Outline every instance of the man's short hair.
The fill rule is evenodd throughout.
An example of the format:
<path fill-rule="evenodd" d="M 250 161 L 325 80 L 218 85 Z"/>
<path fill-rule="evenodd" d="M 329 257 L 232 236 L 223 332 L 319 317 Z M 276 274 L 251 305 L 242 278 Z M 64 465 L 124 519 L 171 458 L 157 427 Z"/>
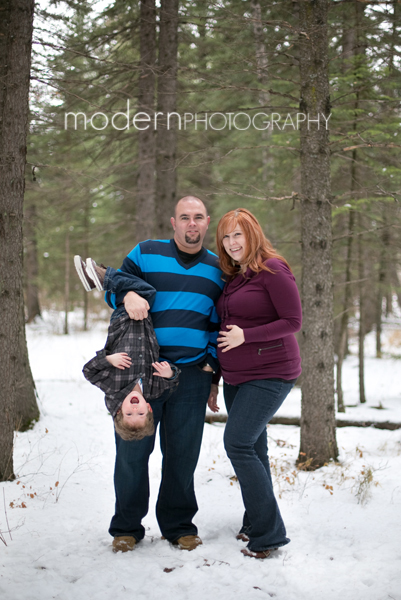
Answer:
<path fill-rule="evenodd" d="M 153 435 L 155 430 L 154 423 L 153 413 L 149 411 L 146 416 L 145 423 L 143 427 L 134 427 L 125 423 L 122 411 L 119 411 L 116 415 L 114 419 L 114 424 L 115 430 L 122 439 L 126 441 L 140 440 L 147 436 Z"/>
<path fill-rule="evenodd" d="M 177 208 L 179 202 L 184 201 L 191 200 L 195 200 L 203 204 L 203 205 L 205 209 L 206 215 L 208 215 L 208 211 L 205 202 L 201 199 L 195 196 L 191 195 L 187 195 L 179 199 L 176 203 L 174 209 L 174 216 L 176 216 Z"/>

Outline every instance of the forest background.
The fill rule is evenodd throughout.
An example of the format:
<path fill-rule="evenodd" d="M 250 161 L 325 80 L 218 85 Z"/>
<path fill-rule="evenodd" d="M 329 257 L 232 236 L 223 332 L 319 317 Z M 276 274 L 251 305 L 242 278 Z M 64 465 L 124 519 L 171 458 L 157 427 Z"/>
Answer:
<path fill-rule="evenodd" d="M 84 292 L 71 267 L 74 253 L 116 266 L 139 240 L 171 236 L 169 221 L 176 199 L 189 193 L 204 198 L 212 218 L 207 247 L 214 249 L 213 232 L 222 213 L 242 205 L 256 214 L 273 244 L 288 259 L 301 286 L 305 323 L 300 341 L 304 359 L 303 410 L 304 431 L 313 420 L 322 424 L 325 449 L 319 463 L 336 457 L 333 405 L 333 342 L 337 363 L 337 400 L 339 411 L 344 409 L 340 371 L 348 345 L 349 324 L 358 321 L 360 401 L 364 402 L 364 336 L 375 328 L 377 357 L 381 356 L 382 319 L 400 302 L 398 201 L 400 193 L 399 143 L 400 2 L 286 0 L 282 2 L 237 1 L 213 3 L 145 0 L 137 4 L 118 0 L 112 3 L 78 2 L 36 4 L 31 79 L 31 108 L 24 207 L 24 239 L 25 291 L 28 322 L 39 316 L 42 308 L 65 309 L 64 333 L 68 334 L 68 314 L 77 306 L 83 307 L 83 329 L 88 328 L 88 315 L 102 310 L 102 298 Z M 121 128 L 113 125 L 113 114 L 126 112 L 129 101 L 130 120 L 137 112 L 162 113 L 157 129 Z M 199 124 L 180 129 L 178 115 L 198 115 Z M 66 113 L 80 113 L 74 127 L 66 125 Z M 229 114 L 236 115 L 233 128 L 223 124 Z M 176 113 L 169 128 L 163 120 L 170 111 Z M 269 127 L 263 130 L 260 112 L 266 113 Z M 312 120 L 298 126 L 297 114 Z"/>
<path fill-rule="evenodd" d="M 79 306 L 84 306 L 84 328 L 88 327 L 87 313 L 101 310 L 102 299 L 85 293 L 71 266 L 74 253 L 92 257 L 117 267 L 135 244 L 145 238 L 171 235 L 169 219 L 174 201 L 187 193 L 204 198 L 212 220 L 205 246 L 215 249 L 214 233 L 218 220 L 226 211 L 242 205 L 256 214 L 273 244 L 288 259 L 299 282 L 302 268 L 300 203 L 301 193 L 300 131 L 297 123 L 301 83 L 299 68 L 300 41 L 299 2 L 283 1 L 165 2 L 165 11 L 171 11 L 177 46 L 176 59 L 170 52 L 174 39 L 159 36 L 160 6 L 152 2 L 53 2 L 36 4 L 31 93 L 31 112 L 25 204 L 25 287 L 29 322 L 45 307 L 57 307 L 66 310 L 65 329 L 68 333 L 68 312 Z M 331 172 L 335 349 L 340 361 L 347 350 L 346 334 L 350 316 L 360 316 L 361 347 L 364 335 L 375 328 L 377 333 L 377 356 L 381 355 L 381 317 L 392 312 L 394 297 L 401 297 L 398 271 L 400 258 L 399 203 L 401 177 L 398 138 L 400 123 L 400 1 L 372 2 L 353 0 L 329 2 L 327 27 L 330 98 L 329 143 Z M 132 124 L 132 117 L 141 110 L 152 116 L 155 110 L 197 115 L 199 121 L 177 129 L 178 117 L 172 117 L 168 131 L 161 117 L 159 130 L 138 131 Z M 115 112 L 126 113 L 129 101 L 130 127 L 119 131 L 110 124 Z M 216 113 L 239 115 L 231 129 Z M 100 112 L 85 129 L 83 113 L 88 119 Z M 259 112 L 268 116 L 254 119 L 256 128 L 248 123 Z M 65 118 L 68 113 L 82 113 L 76 120 Z M 124 118 L 119 116 L 116 127 L 124 128 Z M 319 127 L 326 126 L 321 114 Z"/>

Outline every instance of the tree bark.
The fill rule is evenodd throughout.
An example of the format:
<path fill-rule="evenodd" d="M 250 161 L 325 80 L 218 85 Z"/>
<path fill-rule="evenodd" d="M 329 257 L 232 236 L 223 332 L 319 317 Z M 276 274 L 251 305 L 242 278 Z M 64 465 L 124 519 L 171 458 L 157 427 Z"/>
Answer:
<path fill-rule="evenodd" d="M 13 437 L 16 415 L 17 391 L 20 381 L 27 374 L 21 371 L 21 349 L 24 344 L 23 296 L 22 275 L 23 243 L 22 225 L 23 221 L 24 176 L 26 157 L 26 139 L 28 127 L 28 103 L 34 0 L 0 0 L 0 203 L 0 382 L 0 481 L 10 480 L 14 478 L 13 465 Z"/>
<path fill-rule="evenodd" d="M 153 125 L 155 96 L 156 40 L 156 15 L 155 0 L 143 0 L 141 4 L 140 21 L 140 64 L 139 87 L 139 100 L 138 111 L 143 112 L 151 117 L 150 128 L 138 131 L 138 153 L 139 167 L 137 183 L 136 206 L 136 241 L 153 238 L 155 225 L 155 193 L 156 181 L 155 177 L 156 161 L 156 137 Z"/>
<path fill-rule="evenodd" d="M 301 165 L 302 259 L 303 272 L 302 279 L 303 324 L 302 333 L 303 361 L 301 433 L 301 444 L 298 462 L 311 469 L 321 466 L 338 455 L 335 431 L 334 378 L 332 241 L 332 234 L 330 196 L 330 163 L 328 143 L 328 134 L 322 114 L 327 119 L 330 113 L 328 70 L 327 22 L 328 0 L 317 0 L 313 2 L 303 2 L 299 4 L 300 50 L 300 68 L 301 90 L 300 111 L 314 120 L 320 115 L 319 128 L 316 123 L 308 125 L 307 121 L 303 123 L 300 133 L 301 143 Z"/>
<path fill-rule="evenodd" d="M 68 319 L 69 306 L 70 294 L 70 243 L 69 232 L 67 228 L 65 243 L 65 275 L 64 298 L 65 315 L 64 322 L 64 334 L 67 335 L 69 334 Z"/>
<path fill-rule="evenodd" d="M 349 215 L 348 236 L 346 264 L 345 290 L 344 294 L 343 311 L 341 319 L 338 352 L 337 359 L 336 380 L 337 402 L 337 407 L 339 412 L 345 412 L 345 406 L 342 388 L 342 367 L 346 352 L 347 342 L 347 337 L 349 317 L 349 310 L 351 306 L 352 295 L 351 280 L 351 273 L 352 251 L 355 217 L 355 210 L 350 210 Z"/>
<path fill-rule="evenodd" d="M 90 220 L 90 209 L 91 203 L 90 199 L 86 199 L 85 203 L 84 212 L 83 228 L 84 232 L 83 248 L 84 256 L 84 260 L 90 256 L 89 251 Z M 88 330 L 89 300 L 90 295 L 86 290 L 82 288 L 84 302 L 83 325 L 83 330 L 86 331 Z"/>
<path fill-rule="evenodd" d="M 336 427 L 357 427 L 364 428 L 371 427 L 383 430 L 396 430 L 401 429 L 401 423 L 385 421 L 386 422 L 374 421 L 357 421 L 341 419 L 336 419 Z M 273 416 L 269 422 L 269 425 L 281 425 L 300 426 L 300 417 L 295 417 Z M 207 414 L 205 417 L 205 423 L 213 424 L 214 423 L 227 423 L 227 415 L 213 414 L 214 415 Z"/>
<path fill-rule="evenodd" d="M 172 117 L 169 124 L 167 118 L 168 113 L 176 112 L 177 61 L 178 39 L 178 0 L 162 0 L 160 12 L 160 28 L 158 58 L 158 74 L 157 111 L 162 114 L 157 120 L 156 181 L 156 236 L 161 239 L 171 236 L 171 229 L 168 217 L 173 216 L 174 207 L 176 202 L 176 172 L 175 168 L 176 146 L 176 117 Z"/>
<path fill-rule="evenodd" d="M 27 322 L 30 323 L 34 320 L 36 316 L 41 316 L 39 300 L 39 291 L 37 282 L 38 274 L 38 259 L 36 235 L 35 229 L 36 219 L 36 207 L 33 199 L 25 211 L 24 218 L 25 263 L 26 285 L 25 284 L 26 294 Z"/>
<path fill-rule="evenodd" d="M 382 358 L 382 330 L 383 298 L 386 298 L 386 317 L 392 309 L 390 304 L 388 307 L 388 295 L 391 299 L 391 287 L 389 284 L 388 262 L 389 256 L 389 248 L 391 243 L 390 228 L 388 227 L 387 208 L 386 204 L 382 203 L 382 220 L 384 228 L 380 237 L 381 244 L 380 253 L 379 265 L 378 282 L 376 302 L 376 358 Z"/>
<path fill-rule="evenodd" d="M 263 87 L 259 93 L 259 104 L 265 108 L 269 106 L 270 102 L 270 95 L 267 90 L 268 80 L 268 59 L 264 39 L 264 35 L 262 21 L 262 15 L 261 6 L 259 0 L 250 0 L 253 20 L 253 32 L 255 43 L 255 54 L 258 80 Z M 262 130 L 261 135 L 264 146 L 262 150 L 262 180 L 267 186 L 270 194 L 274 189 L 274 165 L 272 156 L 268 146 L 271 140 L 272 128 Z"/>
<path fill-rule="evenodd" d="M 40 414 L 37 402 L 37 393 L 30 366 L 26 339 L 25 324 L 25 315 L 24 302 L 22 293 L 20 303 L 21 336 L 19 337 L 18 378 L 16 389 L 16 404 L 15 431 L 27 431 L 39 419 Z"/>
<path fill-rule="evenodd" d="M 366 401 L 364 371 L 364 359 L 365 323 L 365 284 L 364 280 L 365 274 L 365 262 L 362 235 L 358 235 L 358 266 L 359 288 L 359 319 L 358 340 L 359 352 L 358 350 L 359 360 L 359 395 L 360 403 L 365 403 Z M 360 211 L 358 214 L 358 219 L 359 233 L 363 231 L 363 217 Z"/>
<path fill-rule="evenodd" d="M 351 272 L 352 250 L 355 221 L 355 211 L 351 210 L 349 214 L 349 234 L 347 251 L 346 282 L 342 316 L 336 374 L 337 400 L 339 412 L 345 412 L 345 406 L 342 388 L 342 367 L 347 348 L 349 312 L 352 298 L 351 279 Z M 357 80 L 357 56 L 364 52 L 361 42 L 361 20 L 364 8 L 359 2 L 354 2 L 354 6 L 344 6 L 343 41 L 343 73 L 352 69 L 356 70 L 354 76 Z M 360 196 L 361 186 L 361 178 L 357 150 L 354 149 L 352 155 L 350 189 L 356 199 Z M 354 119 L 352 129 L 356 135 L 358 128 L 358 114 L 360 102 L 360 94 L 357 90 L 354 105 Z"/>

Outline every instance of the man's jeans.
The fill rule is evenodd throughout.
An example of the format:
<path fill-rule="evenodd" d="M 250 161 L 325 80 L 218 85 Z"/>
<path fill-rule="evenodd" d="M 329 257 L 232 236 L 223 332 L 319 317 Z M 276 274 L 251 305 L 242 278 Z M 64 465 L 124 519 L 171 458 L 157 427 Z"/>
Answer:
<path fill-rule="evenodd" d="M 224 393 L 228 416 L 224 437 L 224 445 L 239 481 L 245 509 L 243 525 L 240 531 L 247 534 L 250 540 L 248 546 L 250 550 L 261 551 L 279 547 L 289 543 L 283 521 L 274 494 L 267 449 L 267 435 L 266 426 L 281 405 L 292 388 L 294 384 L 272 379 L 254 380 L 235 386 L 224 383 Z"/>
<path fill-rule="evenodd" d="M 199 455 L 203 432 L 206 404 L 210 391 L 212 374 L 204 372 L 197 366 L 184 367 L 180 365 L 181 371 L 178 388 L 167 390 L 158 399 L 150 401 L 153 411 L 155 426 L 160 423 L 160 440 L 163 457 L 161 483 L 156 508 L 156 514 L 161 532 L 171 542 L 176 541 L 181 536 L 197 534 L 197 529 L 192 520 L 198 509 L 194 488 L 193 477 Z M 146 437 L 139 441 L 124 441 L 116 433 L 116 458 L 114 479 L 116 498 L 115 514 L 110 524 L 109 533 L 113 536 L 131 535 L 138 541 L 143 539 L 145 531 L 141 522 L 147 513 L 149 506 L 149 488 L 148 461 L 154 447 L 155 435 Z"/>

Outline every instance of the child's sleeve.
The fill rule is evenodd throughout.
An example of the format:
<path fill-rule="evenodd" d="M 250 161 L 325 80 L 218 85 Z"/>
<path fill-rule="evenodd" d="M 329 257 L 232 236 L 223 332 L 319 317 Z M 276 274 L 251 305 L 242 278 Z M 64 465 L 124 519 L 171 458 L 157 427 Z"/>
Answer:
<path fill-rule="evenodd" d="M 141 262 L 141 251 L 138 244 L 124 260 L 121 268 L 116 271 L 112 270 L 112 274 L 109 278 L 105 296 L 105 301 L 110 307 L 114 309 L 123 302 L 125 296 L 128 291 L 133 291 L 147 300 L 151 307 L 155 298 L 156 292 L 155 288 L 146 282 L 144 274 L 140 266 Z"/>
<path fill-rule="evenodd" d="M 105 387 L 101 384 L 109 377 L 110 368 L 110 364 L 106 358 L 106 350 L 102 349 L 95 354 L 97 355 L 84 365 L 83 370 L 83 374 L 86 379 L 91 383 L 102 389 Z"/>

